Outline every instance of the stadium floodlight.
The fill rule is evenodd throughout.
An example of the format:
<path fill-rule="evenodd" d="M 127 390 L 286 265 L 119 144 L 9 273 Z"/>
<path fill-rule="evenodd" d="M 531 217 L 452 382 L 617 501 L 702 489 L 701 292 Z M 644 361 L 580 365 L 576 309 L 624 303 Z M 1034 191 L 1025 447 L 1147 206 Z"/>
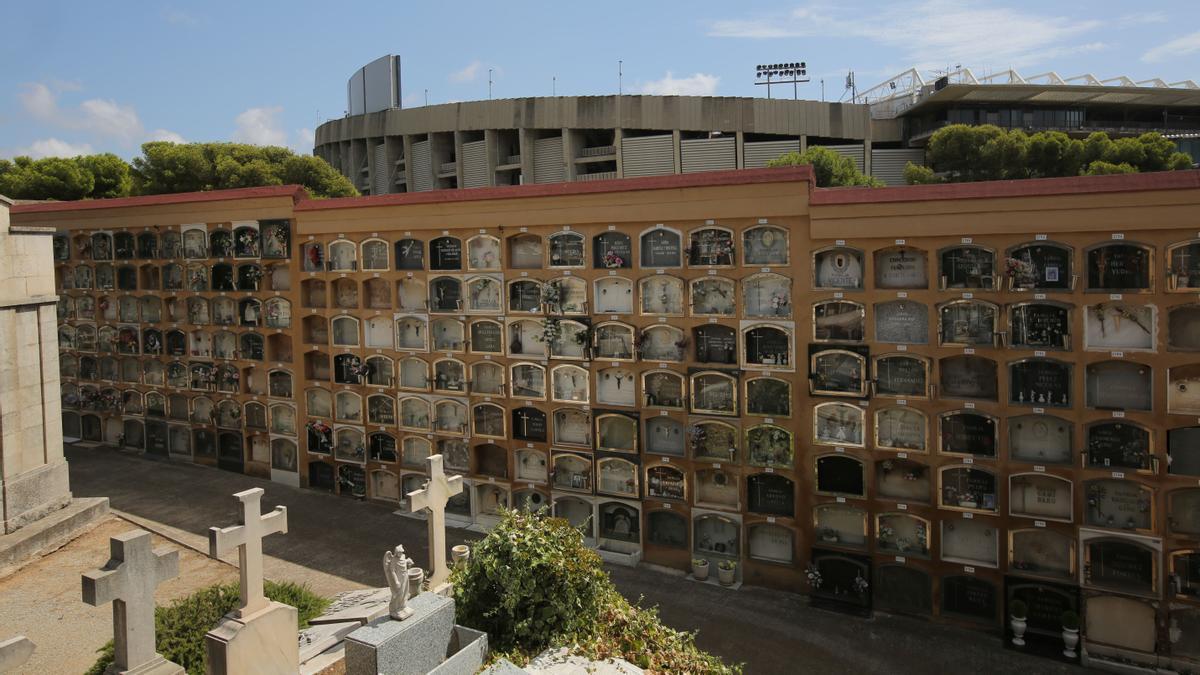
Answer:
<path fill-rule="evenodd" d="M 784 62 L 786 63 L 760 64 L 756 65 L 756 85 L 767 85 L 768 98 L 771 98 L 771 84 L 793 84 L 793 99 L 799 98 L 797 84 L 809 82 L 806 62 Z"/>

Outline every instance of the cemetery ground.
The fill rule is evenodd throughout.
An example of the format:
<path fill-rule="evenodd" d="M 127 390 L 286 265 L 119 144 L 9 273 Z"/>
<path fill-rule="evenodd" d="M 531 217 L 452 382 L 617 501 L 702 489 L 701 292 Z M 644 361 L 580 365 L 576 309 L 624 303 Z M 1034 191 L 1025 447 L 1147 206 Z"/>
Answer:
<path fill-rule="evenodd" d="M 110 638 L 109 609 L 88 607 L 79 601 L 79 573 L 104 564 L 109 536 L 139 526 L 156 533 L 155 545 L 169 544 L 181 550 L 180 576 L 159 588 L 159 604 L 216 582 L 237 579 L 235 567 L 205 558 L 208 527 L 236 521 L 239 505 L 229 495 L 253 487 L 265 488 L 264 511 L 281 504 L 288 507 L 288 533 L 264 539 L 265 577 L 307 584 L 326 597 L 343 590 L 385 585 L 379 561 L 382 550 L 401 542 L 418 565 L 428 565 L 426 524 L 394 514 L 395 508 L 281 485 L 244 475 L 124 454 L 112 449 L 67 446 L 73 492 L 78 497 L 107 496 L 119 518 L 105 522 L 62 549 L 0 581 L 0 636 L 25 632 L 40 645 L 32 663 L 61 664 L 54 672 L 80 672 L 95 660 L 94 650 Z M 934 673 L 939 672 L 1056 673 L 1079 672 L 1074 667 L 1005 650 L 995 635 L 879 613 L 867 620 L 808 607 L 802 595 L 748 586 L 732 591 L 650 569 L 605 566 L 619 590 L 632 600 L 658 606 L 664 623 L 679 630 L 698 631 L 697 645 L 729 662 L 744 662 L 747 673 Z M 449 546 L 482 537 L 475 533 L 451 528 L 446 532 Z"/>

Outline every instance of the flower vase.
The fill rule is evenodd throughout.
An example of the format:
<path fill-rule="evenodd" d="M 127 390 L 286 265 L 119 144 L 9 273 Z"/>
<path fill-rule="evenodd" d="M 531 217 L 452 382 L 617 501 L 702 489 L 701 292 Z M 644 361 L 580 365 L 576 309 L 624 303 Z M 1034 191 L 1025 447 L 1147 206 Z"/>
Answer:
<path fill-rule="evenodd" d="M 694 578 L 699 581 L 703 581 L 707 580 L 709 573 L 709 564 L 707 560 L 703 560 L 699 561 L 693 561 L 692 570 Z"/>
<path fill-rule="evenodd" d="M 1079 641 L 1079 629 L 1068 629 L 1064 628 L 1062 632 L 1065 647 L 1062 654 L 1069 659 L 1075 659 L 1077 655 L 1076 651 L 1076 647 Z"/>
<path fill-rule="evenodd" d="M 408 593 L 409 600 L 421 594 L 425 576 L 425 571 L 417 566 L 409 569 L 407 574 L 409 582 Z"/>
<path fill-rule="evenodd" d="M 731 586 L 735 581 L 736 568 L 730 568 L 728 569 L 718 566 L 718 579 L 721 585 L 726 586 Z"/>
<path fill-rule="evenodd" d="M 1010 617 L 1010 623 L 1013 633 L 1012 644 L 1019 646 L 1025 646 L 1025 642 L 1022 636 L 1025 634 L 1027 626 L 1026 619 L 1023 617 L 1019 618 L 1015 617 Z"/>

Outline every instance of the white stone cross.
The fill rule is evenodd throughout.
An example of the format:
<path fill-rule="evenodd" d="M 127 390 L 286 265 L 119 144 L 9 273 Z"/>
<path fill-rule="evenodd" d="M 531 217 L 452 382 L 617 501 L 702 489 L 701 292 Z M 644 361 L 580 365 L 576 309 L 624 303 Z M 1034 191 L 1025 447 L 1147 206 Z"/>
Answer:
<path fill-rule="evenodd" d="M 156 653 L 155 632 L 155 589 L 161 583 L 178 575 L 179 551 L 165 548 L 152 550 L 150 532 L 137 529 L 110 538 L 110 560 L 103 568 L 82 574 L 82 594 L 84 602 L 95 607 L 111 602 L 113 610 L 114 664 L 117 671 L 126 672 L 164 659 Z"/>
<path fill-rule="evenodd" d="M 443 468 L 443 457 L 438 453 L 427 458 L 431 478 L 423 488 L 408 493 L 411 511 L 415 512 L 424 509 L 429 509 L 428 531 L 431 572 L 429 583 L 431 590 L 445 582 L 449 576 L 449 570 L 446 563 L 445 526 L 445 508 L 449 498 L 462 492 L 463 484 L 461 476 L 446 477 Z"/>
<path fill-rule="evenodd" d="M 287 533 L 287 512 L 285 506 L 278 506 L 269 514 L 261 515 L 260 500 L 265 491 L 261 488 L 252 488 L 233 495 L 243 503 L 240 525 L 223 528 L 212 527 L 209 531 L 209 542 L 210 556 L 216 558 L 237 546 L 239 555 L 240 585 L 240 606 L 235 613 L 236 617 L 243 618 L 266 608 L 270 604 L 264 595 L 263 573 L 262 538 L 275 533 Z"/>

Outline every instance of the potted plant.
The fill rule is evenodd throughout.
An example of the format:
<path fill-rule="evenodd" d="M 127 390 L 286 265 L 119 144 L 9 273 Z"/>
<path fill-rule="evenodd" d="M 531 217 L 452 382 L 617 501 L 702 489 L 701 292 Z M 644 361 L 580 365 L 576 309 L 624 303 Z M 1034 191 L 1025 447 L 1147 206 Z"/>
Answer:
<path fill-rule="evenodd" d="M 694 578 L 699 581 L 707 580 L 709 573 L 709 562 L 707 559 L 699 558 L 692 559 L 692 570 Z"/>
<path fill-rule="evenodd" d="M 1026 630 L 1027 604 L 1023 601 L 1018 599 L 1013 601 L 1010 605 L 1010 623 L 1013 633 L 1012 643 L 1017 646 L 1024 646 L 1025 642 L 1023 636 Z"/>
<path fill-rule="evenodd" d="M 719 582 L 725 586 L 729 586 L 733 584 L 735 580 L 736 565 L 735 561 L 723 560 L 718 563 L 718 574 Z"/>
<path fill-rule="evenodd" d="M 1063 630 L 1062 634 L 1065 647 L 1063 651 L 1063 655 L 1071 659 L 1076 658 L 1076 647 L 1079 641 L 1079 635 L 1080 617 L 1076 612 L 1068 610 L 1063 612 L 1061 619 Z"/>

